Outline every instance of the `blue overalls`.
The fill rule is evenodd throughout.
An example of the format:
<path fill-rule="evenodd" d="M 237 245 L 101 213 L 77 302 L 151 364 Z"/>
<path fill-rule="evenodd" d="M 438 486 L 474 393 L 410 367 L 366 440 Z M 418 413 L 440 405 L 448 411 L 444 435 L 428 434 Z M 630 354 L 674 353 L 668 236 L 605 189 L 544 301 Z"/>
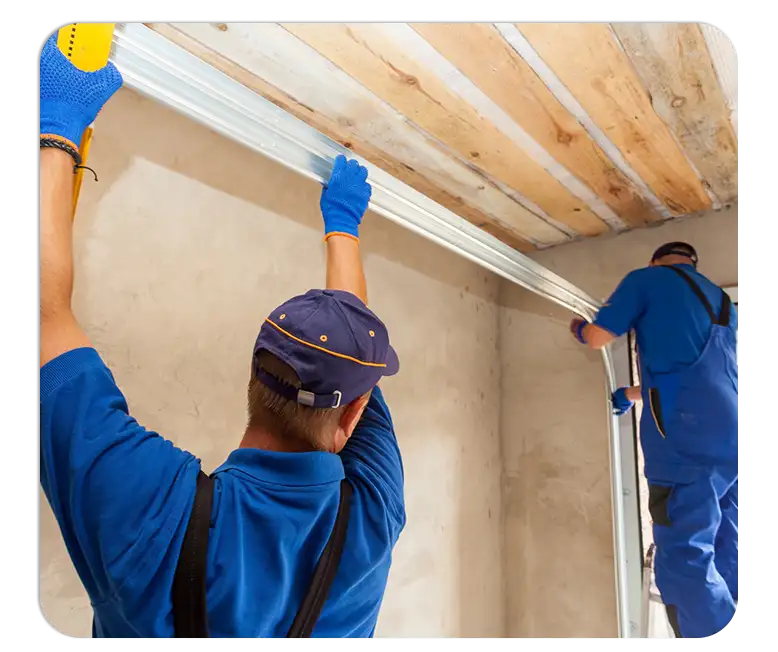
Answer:
<path fill-rule="evenodd" d="M 678 372 L 654 374 L 641 362 L 641 381 L 644 406 L 640 434 L 645 460 L 645 472 L 649 485 L 649 503 L 657 552 L 655 563 L 656 581 L 676 636 L 705 638 L 725 628 L 734 614 L 737 597 L 737 486 L 738 379 L 735 334 L 729 327 L 731 303 L 725 292 L 719 314 L 715 315 L 708 299 L 689 274 L 677 267 L 669 267 L 685 281 L 703 304 L 712 321 L 709 338 L 696 362 Z"/>

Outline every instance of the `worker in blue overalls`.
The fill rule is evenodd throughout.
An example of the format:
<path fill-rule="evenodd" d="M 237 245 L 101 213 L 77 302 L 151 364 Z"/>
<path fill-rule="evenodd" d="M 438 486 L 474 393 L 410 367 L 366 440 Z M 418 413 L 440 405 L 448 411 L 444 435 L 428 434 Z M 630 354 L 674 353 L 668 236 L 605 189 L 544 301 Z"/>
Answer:
<path fill-rule="evenodd" d="M 635 329 L 642 386 L 617 389 L 612 398 L 615 414 L 625 414 L 638 399 L 644 404 L 640 428 L 656 552 L 656 580 L 672 627 L 677 637 L 707 637 L 721 630 L 731 621 L 737 604 L 738 380 L 736 349 L 737 313 L 726 293 L 697 271 L 698 255 L 689 243 L 670 242 L 653 253 L 650 266 L 632 272 L 626 276 L 591 324 L 575 318 L 570 327 L 577 340 L 596 349 Z"/>

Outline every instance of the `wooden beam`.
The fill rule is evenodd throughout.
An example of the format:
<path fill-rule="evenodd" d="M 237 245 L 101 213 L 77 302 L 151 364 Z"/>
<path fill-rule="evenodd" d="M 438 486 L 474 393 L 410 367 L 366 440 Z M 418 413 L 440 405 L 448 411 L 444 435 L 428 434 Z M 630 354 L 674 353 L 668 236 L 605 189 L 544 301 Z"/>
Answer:
<path fill-rule="evenodd" d="M 250 25 L 174 24 L 155 23 L 148 26 L 173 42 L 369 161 L 477 226 L 484 228 L 517 250 L 526 252 L 536 249 L 531 239 L 544 246 L 569 241 L 568 237 L 527 210 L 465 166 L 455 162 L 425 141 L 423 137 L 402 120 L 391 119 L 383 111 L 376 111 L 370 98 L 356 98 L 348 89 L 337 86 L 338 77 L 318 68 L 310 59 L 308 72 L 298 76 L 295 53 L 284 47 L 285 41 L 300 43 L 279 26 L 267 24 L 259 36 L 275 61 L 281 62 L 277 70 L 271 70 L 270 61 L 251 40 L 243 41 L 240 36 L 249 36 Z M 359 110 L 350 118 L 338 110 L 340 104 Z M 258 75 L 264 74 L 275 82 L 284 81 L 284 90 Z M 233 31 L 229 40 L 225 34 L 227 30 Z"/>
<path fill-rule="evenodd" d="M 473 107 L 452 92 L 440 78 L 420 65 L 385 34 L 380 24 L 297 24 L 283 24 L 287 29 L 358 81 L 472 166 L 480 168 L 534 203 L 548 215 L 584 235 L 598 235 L 610 229 L 581 199 L 574 195 L 525 152 L 521 147 L 475 111 Z"/>
<path fill-rule="evenodd" d="M 507 42 L 492 24 L 474 23 L 419 23 L 411 26 L 486 94 L 552 156 L 594 191 L 628 225 L 638 227 L 661 220 L 654 208 L 642 195 L 634 183 L 617 168 L 581 125 L 558 100 L 535 72 Z"/>
<path fill-rule="evenodd" d="M 652 107 L 650 97 L 607 23 L 525 23 L 516 25 L 545 62 L 563 82 L 597 125 L 619 149 L 630 165 L 673 214 L 682 215 L 709 208 L 712 203 L 682 150 Z"/>
<path fill-rule="evenodd" d="M 715 196 L 723 203 L 734 201 L 738 194 L 738 169 L 737 140 L 730 119 L 729 110 L 701 29 L 696 23 L 619 23 L 612 26 L 650 95 L 653 107 L 681 144 L 687 156 Z"/>

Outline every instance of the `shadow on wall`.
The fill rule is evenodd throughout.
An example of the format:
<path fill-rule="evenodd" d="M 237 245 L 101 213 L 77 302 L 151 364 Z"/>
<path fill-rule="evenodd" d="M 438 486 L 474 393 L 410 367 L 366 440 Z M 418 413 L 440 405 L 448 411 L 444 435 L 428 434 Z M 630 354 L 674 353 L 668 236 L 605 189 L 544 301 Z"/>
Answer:
<path fill-rule="evenodd" d="M 500 342 L 502 359 L 501 402 L 502 453 L 504 469 L 503 500 L 507 635 L 519 637 L 610 637 L 616 635 L 608 434 L 603 371 L 600 354 L 581 347 L 569 333 L 570 312 L 522 288 L 504 282 L 500 295 Z"/>
<path fill-rule="evenodd" d="M 198 455 L 207 471 L 219 465 L 236 444 L 243 430 L 251 348 L 258 326 L 270 310 L 289 296 L 325 282 L 318 185 L 130 91 L 121 90 L 98 117 L 90 162 L 101 179 L 97 185 L 85 177 L 76 220 L 76 282 L 74 307 L 91 340 L 113 371 L 138 421 Z M 497 336 L 497 278 L 457 256 L 380 217 L 368 215 L 361 231 L 373 309 L 386 321 L 402 362 L 402 373 L 384 383 L 405 460 L 408 525 L 398 545 L 378 632 L 388 636 L 500 636 L 503 631 L 500 555 L 499 358 Z M 88 637 L 91 612 L 47 508 L 41 512 L 41 598 L 45 615 L 61 632 Z"/>
<path fill-rule="evenodd" d="M 127 89 L 122 89 L 102 111 L 97 122 L 93 156 L 100 156 L 98 170 L 100 181 L 82 200 L 79 211 L 88 221 L 93 212 L 85 209 L 84 204 L 97 202 L 139 155 L 147 160 L 232 196 L 279 214 L 319 233 L 323 227 L 319 206 L 321 185 L 286 168 Z M 378 255 L 415 270 L 427 277 L 487 300 L 486 289 L 477 284 L 467 285 L 472 271 L 469 265 L 455 264 L 459 257 L 436 246 L 378 215 L 367 215 L 363 223 L 362 241 L 364 256 Z M 138 151 L 138 142 L 143 142 L 142 155 Z M 87 176 L 83 184 L 90 184 Z M 394 244 L 400 239 L 402 246 Z"/>

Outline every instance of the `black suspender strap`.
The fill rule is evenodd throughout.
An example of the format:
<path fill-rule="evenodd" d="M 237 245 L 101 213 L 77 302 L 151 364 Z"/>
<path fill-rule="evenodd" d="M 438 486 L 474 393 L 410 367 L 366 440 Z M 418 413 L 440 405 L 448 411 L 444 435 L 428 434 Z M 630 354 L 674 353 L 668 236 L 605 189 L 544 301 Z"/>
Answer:
<path fill-rule="evenodd" d="M 337 571 L 345 541 L 349 518 L 352 487 L 345 478 L 341 483 L 340 501 L 335 523 L 329 539 L 316 566 L 313 576 L 299 610 L 287 635 L 288 638 L 297 637 L 310 637 L 325 603 L 331 586 Z"/>
<path fill-rule="evenodd" d="M 672 270 L 683 278 L 704 306 L 713 324 L 728 327 L 730 319 L 730 300 L 728 295 L 722 288 L 722 300 L 720 312 L 717 319 L 709 300 L 697 283 L 691 278 L 687 272 L 675 266 L 665 266 Z"/>
<path fill-rule="evenodd" d="M 722 301 L 721 307 L 718 319 L 718 324 L 722 326 L 728 327 L 730 323 L 731 309 L 731 300 L 728 294 L 722 289 L 723 296 Z"/>
<path fill-rule="evenodd" d="M 198 476 L 195 500 L 185 534 L 173 582 L 172 598 L 175 638 L 192 638 L 209 637 L 207 620 L 206 581 L 208 540 L 213 499 L 214 480 L 201 471 Z M 325 603 L 339 564 L 347 532 L 352 491 L 351 485 L 344 478 L 341 482 L 340 499 L 335 523 L 329 539 L 316 566 L 309 587 L 286 637 L 310 637 Z"/>
<path fill-rule="evenodd" d="M 213 499 L 214 479 L 200 471 L 198 477 L 194 503 L 185 534 L 173 582 L 172 597 L 175 638 L 193 638 L 208 637 L 206 594 L 206 567 L 210 524 Z"/>

